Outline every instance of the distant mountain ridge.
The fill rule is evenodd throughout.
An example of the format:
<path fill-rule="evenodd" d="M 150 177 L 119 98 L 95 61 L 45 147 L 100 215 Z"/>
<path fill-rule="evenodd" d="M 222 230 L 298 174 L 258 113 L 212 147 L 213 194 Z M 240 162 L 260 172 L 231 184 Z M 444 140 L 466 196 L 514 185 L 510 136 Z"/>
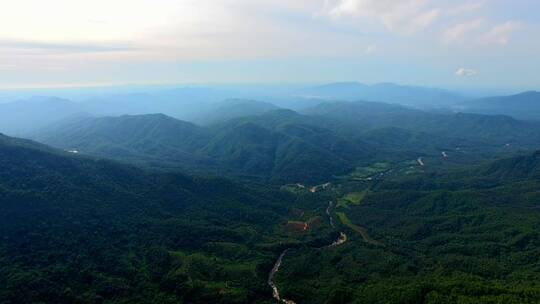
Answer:
<path fill-rule="evenodd" d="M 347 122 L 360 128 L 369 129 L 395 127 L 449 137 L 483 141 L 487 143 L 499 145 L 510 143 L 533 146 L 537 146 L 540 141 L 540 123 L 520 121 L 506 115 L 487 115 L 466 113 L 444 114 L 427 112 L 390 104 L 367 102 L 329 102 L 307 109 L 303 113 L 310 115 L 314 115 Z"/>
<path fill-rule="evenodd" d="M 534 91 L 529 91 L 513 95 L 505 96 L 490 97 L 468 101 L 455 106 L 454 108 L 462 111 L 476 113 L 491 115 L 508 115 L 517 119 L 528 120 L 535 120 L 540 121 L 540 92 Z"/>
<path fill-rule="evenodd" d="M 435 153 L 460 147 L 476 147 L 484 150 L 507 151 L 525 148 L 540 148 L 540 124 L 516 120 L 507 116 L 491 116 L 464 113 L 450 114 L 440 114 L 417 110 L 397 105 L 372 102 L 327 102 L 305 110 L 302 114 L 286 109 L 271 110 L 264 103 L 262 114 L 235 118 L 203 127 L 161 114 L 75 119 L 44 128 L 33 137 L 38 141 L 68 150 L 77 150 L 83 153 L 163 169 L 182 169 L 190 171 L 251 177 L 293 182 L 320 182 L 333 176 L 343 174 L 366 162 L 395 156 L 397 152 L 414 157 L 423 153 Z"/>
<path fill-rule="evenodd" d="M 259 115 L 271 111 L 279 109 L 276 105 L 266 102 L 254 100 L 238 99 L 228 99 L 224 101 L 212 104 L 205 112 L 200 114 L 193 119 L 195 122 L 206 125 L 222 122 L 232 119 L 246 116 Z"/>
<path fill-rule="evenodd" d="M 209 124 L 243 116 L 261 114 L 268 111 L 278 109 L 275 105 L 261 101 L 240 99 L 228 99 L 216 101 L 222 95 L 207 95 L 208 99 L 197 95 L 198 90 L 189 95 L 184 89 L 182 98 L 176 98 L 173 92 L 169 94 L 164 93 L 158 97 L 149 94 L 139 93 L 116 95 L 105 98 L 98 98 L 81 102 L 74 102 L 70 100 L 54 97 L 34 97 L 29 99 L 0 104 L 0 131 L 8 134 L 21 136 L 44 127 L 72 117 L 83 116 L 106 116 L 139 115 L 161 113 L 183 120 L 204 124 Z"/>
<path fill-rule="evenodd" d="M 296 95 L 311 98 L 320 98 L 330 100 L 357 101 L 361 100 L 393 103 L 415 107 L 424 108 L 430 108 L 443 107 L 461 102 L 465 99 L 459 95 L 443 89 L 399 85 L 391 83 L 381 83 L 372 85 L 368 85 L 356 82 L 342 82 L 307 88 L 296 92 Z"/>

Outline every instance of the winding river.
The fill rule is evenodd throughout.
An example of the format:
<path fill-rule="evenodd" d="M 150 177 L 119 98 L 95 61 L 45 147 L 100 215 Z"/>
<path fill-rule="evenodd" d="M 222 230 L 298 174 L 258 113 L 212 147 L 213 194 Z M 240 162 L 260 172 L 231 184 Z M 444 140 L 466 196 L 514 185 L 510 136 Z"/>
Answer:
<path fill-rule="evenodd" d="M 273 298 L 277 300 L 279 304 L 280 303 L 291 304 L 297 304 L 293 301 L 288 299 L 283 299 L 280 294 L 279 290 L 274 281 L 274 278 L 281 266 L 283 259 L 293 248 L 286 248 L 281 254 L 278 258 L 269 274 L 268 279 L 268 285 L 272 288 Z M 328 245 L 321 248 L 315 248 L 318 249 L 324 249 L 338 246 L 344 244 L 348 240 L 347 236 L 344 232 L 340 232 L 339 237 L 335 241 Z M 328 206 L 326 210 L 326 213 L 329 219 L 331 227 L 335 229 L 335 226 L 331 214 L 331 210 L 334 204 L 330 201 Z"/>
<path fill-rule="evenodd" d="M 292 304 L 296 304 L 294 301 L 281 298 L 279 291 L 274 281 L 274 277 L 277 272 L 278 272 L 281 265 L 284 257 L 291 249 L 290 247 L 282 252 L 278 259 L 274 265 L 269 275 L 268 279 L 268 283 L 269 285 L 272 289 L 273 294 L 273 298 L 277 300 L 280 303 Z"/>
<path fill-rule="evenodd" d="M 332 201 L 329 201 L 329 204 L 326 210 L 326 213 L 329 218 L 330 224 L 332 228 L 335 228 L 334 221 L 333 222 L 333 217 L 331 215 L 331 209 L 333 206 L 333 205 Z"/>

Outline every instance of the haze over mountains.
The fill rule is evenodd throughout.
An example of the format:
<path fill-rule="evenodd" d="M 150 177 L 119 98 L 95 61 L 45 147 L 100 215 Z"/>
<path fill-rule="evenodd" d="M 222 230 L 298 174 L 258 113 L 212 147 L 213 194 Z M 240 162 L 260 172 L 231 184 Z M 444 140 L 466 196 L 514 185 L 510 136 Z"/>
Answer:
<path fill-rule="evenodd" d="M 383 83 L 372 85 L 367 85 L 355 82 L 345 82 L 341 83 L 336 83 L 305 89 L 297 92 L 298 95 L 308 97 L 332 100 L 357 101 L 357 100 L 372 101 L 376 101 L 390 103 L 396 103 L 408 106 L 423 108 L 433 108 L 442 107 L 454 104 L 464 100 L 465 98 L 455 93 L 445 90 L 433 88 L 406 86 L 399 85 L 391 83 Z"/>
<path fill-rule="evenodd" d="M 352 82 L 350 83 L 337 83 L 320 86 L 275 90 L 263 87 L 257 91 L 249 87 L 237 87 L 229 89 L 205 87 L 187 87 L 172 89 L 150 90 L 150 93 L 126 92 L 120 94 L 104 95 L 91 97 L 91 92 L 76 101 L 52 96 L 39 96 L 0 104 L 0 130 L 5 133 L 15 135 L 22 135 L 65 118 L 80 116 L 110 116 L 152 114 L 161 113 L 178 119 L 200 124 L 208 124 L 248 115 L 259 114 L 272 109 L 285 108 L 300 111 L 313 107 L 325 101 L 370 101 L 397 104 L 418 109 L 430 111 L 435 110 L 439 111 L 508 115 L 518 119 L 531 120 L 540 120 L 540 93 L 530 92 L 509 96 L 478 99 L 471 99 L 446 90 L 398 85 L 387 83 L 370 86 Z"/>

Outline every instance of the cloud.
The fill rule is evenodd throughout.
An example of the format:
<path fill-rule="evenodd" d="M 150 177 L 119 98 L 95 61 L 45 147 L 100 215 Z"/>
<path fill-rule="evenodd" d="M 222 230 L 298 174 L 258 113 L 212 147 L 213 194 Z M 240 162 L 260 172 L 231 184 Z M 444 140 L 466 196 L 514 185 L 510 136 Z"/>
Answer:
<path fill-rule="evenodd" d="M 412 34 L 428 27 L 439 17 L 441 9 L 437 8 L 431 8 L 427 6 L 425 0 L 405 0 L 401 1 L 387 0 L 339 0 L 335 1 L 327 2 L 326 6 L 327 14 L 331 17 L 337 19 L 342 18 L 363 19 L 361 18 L 373 19 L 380 23 L 390 31 L 405 34 Z"/>
<path fill-rule="evenodd" d="M 476 70 L 468 68 L 462 68 L 464 67 L 460 68 L 455 72 L 455 76 L 456 75 L 460 77 L 470 77 L 475 76 L 479 73 Z"/>
<path fill-rule="evenodd" d="M 509 21 L 502 24 L 494 25 L 490 25 L 483 19 L 476 19 L 470 21 L 456 24 L 445 30 L 442 34 L 442 42 L 446 44 L 453 44 L 482 45 L 505 45 L 509 42 L 511 34 L 522 28 L 523 25 L 519 22 L 513 21 Z"/>
<path fill-rule="evenodd" d="M 513 21 L 509 21 L 502 24 L 497 25 L 492 28 L 481 38 L 481 41 L 486 44 L 493 44 L 506 45 L 508 42 L 511 34 L 516 31 L 522 28 L 522 24 L 518 22 Z"/>
<path fill-rule="evenodd" d="M 469 34 L 480 29 L 484 22 L 483 18 L 474 20 L 454 25 L 444 31 L 442 39 L 445 44 L 460 43 L 464 43 L 467 39 Z"/>
<path fill-rule="evenodd" d="M 8 64 L 0 64 L 0 71 L 14 71 L 18 69 L 19 68 L 18 65 Z"/>
<path fill-rule="evenodd" d="M 0 40 L 0 48 L 43 51 L 52 51 L 66 53 L 85 53 L 108 52 L 120 52 L 136 50 L 136 48 L 123 44 L 114 45 L 110 44 L 81 44 L 83 43 L 73 44 L 53 43 L 36 41 L 18 40 Z"/>
<path fill-rule="evenodd" d="M 448 12 L 449 15 L 460 15 L 470 13 L 478 10 L 484 7 L 486 3 L 486 1 L 484 0 L 482 1 L 471 1 L 450 9 Z"/>

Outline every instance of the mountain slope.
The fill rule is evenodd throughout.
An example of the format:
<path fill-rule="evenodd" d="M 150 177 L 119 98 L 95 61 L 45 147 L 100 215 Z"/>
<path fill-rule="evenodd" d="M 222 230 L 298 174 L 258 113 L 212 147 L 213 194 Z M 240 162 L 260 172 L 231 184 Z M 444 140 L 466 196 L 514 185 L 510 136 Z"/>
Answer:
<path fill-rule="evenodd" d="M 207 127 L 199 127 L 161 114 L 134 116 L 80 119 L 58 124 L 35 135 L 36 140 L 68 150 L 76 150 L 82 153 L 163 168 L 183 168 L 203 172 L 216 172 L 295 182 L 319 182 L 354 168 L 355 164 L 369 157 L 369 147 L 359 141 L 350 141 L 342 138 L 329 129 L 315 126 L 310 118 L 288 110 L 278 110 L 262 115 L 240 118 Z"/>
<path fill-rule="evenodd" d="M 356 165 L 371 158 L 372 147 L 359 140 L 350 140 L 340 136 L 322 120 L 302 115 L 290 110 L 277 110 L 262 115 L 240 118 L 210 127 L 217 133 L 216 139 L 227 139 L 221 143 L 236 143 L 236 149 L 222 155 L 226 157 L 237 156 L 240 151 L 254 143 L 265 145 L 267 162 L 272 164 L 272 175 L 276 177 L 285 177 L 289 180 L 296 181 L 322 181 L 329 178 L 333 175 L 341 174 L 352 169 Z M 219 153 L 224 150 L 215 147 L 221 147 L 225 145 L 210 142 L 206 149 L 210 148 Z M 247 137 L 237 138 L 245 134 Z"/>
<path fill-rule="evenodd" d="M 487 153 L 504 153 L 521 149 L 539 148 L 540 136 L 540 125 L 516 120 L 506 116 L 492 116 L 473 114 L 440 114 L 416 110 L 400 106 L 373 102 L 332 102 L 319 105 L 303 111 L 306 115 L 283 109 L 266 112 L 262 114 L 237 118 L 203 127 L 180 121 L 162 114 L 80 119 L 62 123 L 44 130 L 34 137 L 40 141 L 68 150 L 77 150 L 82 153 L 161 168 L 181 168 L 202 173 L 226 174 L 284 182 L 323 182 L 336 175 L 340 175 L 370 161 L 417 157 L 425 154 L 440 155 L 441 151 L 463 149 L 478 155 L 463 156 L 461 160 L 473 162 Z"/>
<path fill-rule="evenodd" d="M 96 303 L 153 303 L 217 303 L 251 303 L 270 298 L 271 292 L 266 284 L 267 274 L 279 252 L 279 242 L 288 241 L 285 236 L 275 235 L 275 227 L 282 224 L 296 199 L 289 194 L 253 185 L 240 185 L 226 180 L 194 178 L 178 174 L 158 174 L 106 161 L 90 159 L 48 149 L 29 141 L 22 141 L 0 135 L 0 280 L 0 303 Z"/>
<path fill-rule="evenodd" d="M 540 180 L 540 150 L 532 154 L 520 156 L 517 157 L 500 160 L 493 163 L 485 170 L 481 172 L 491 178 L 497 178 L 497 180 L 520 180 L 533 179 Z"/>
<path fill-rule="evenodd" d="M 42 130 L 35 136 L 41 141 L 54 146 L 86 153 L 105 156 L 126 161 L 137 161 L 175 163 L 180 166 L 193 162 L 194 163 L 205 161 L 204 157 L 199 157 L 193 152 L 209 140 L 209 135 L 204 128 L 160 114 L 111 117 L 75 119 L 58 123 Z"/>

